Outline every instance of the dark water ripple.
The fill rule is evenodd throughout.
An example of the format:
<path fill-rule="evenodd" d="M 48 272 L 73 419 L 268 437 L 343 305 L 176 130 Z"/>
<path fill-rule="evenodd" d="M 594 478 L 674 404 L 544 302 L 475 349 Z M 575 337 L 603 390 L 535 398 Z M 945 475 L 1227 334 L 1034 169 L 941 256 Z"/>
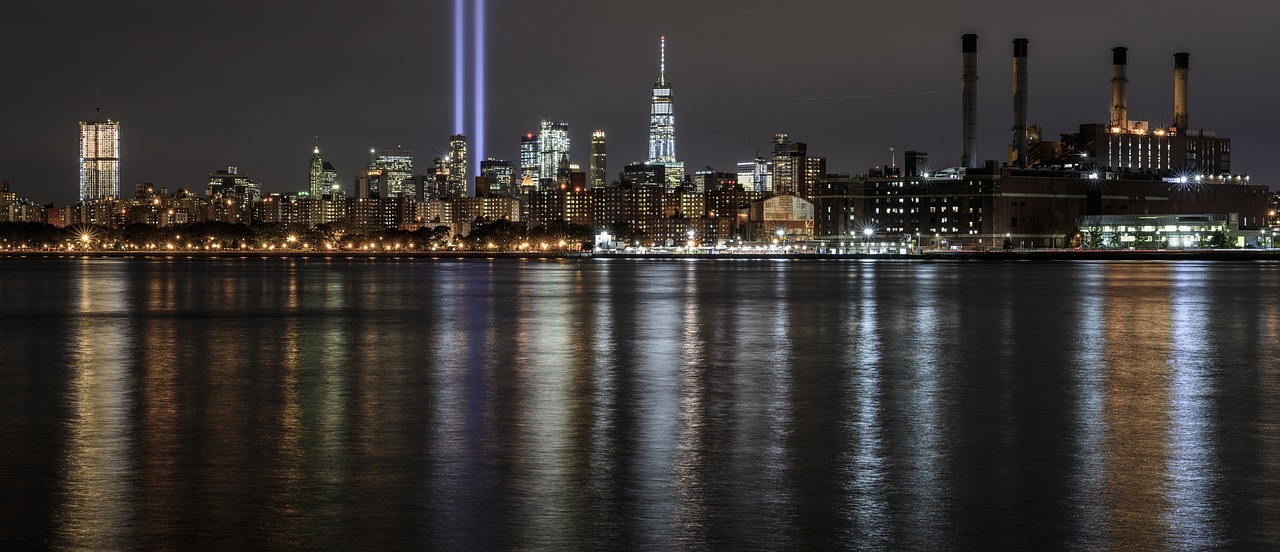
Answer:
<path fill-rule="evenodd" d="M 1118 549 L 1267 549 L 1280 538 L 1280 265 L 1243 263 L 942 263 L 741 261 L 185 261 L 99 260 L 6 261 L 0 265 L 0 537 L 9 549 L 141 550 L 324 549 Z"/>

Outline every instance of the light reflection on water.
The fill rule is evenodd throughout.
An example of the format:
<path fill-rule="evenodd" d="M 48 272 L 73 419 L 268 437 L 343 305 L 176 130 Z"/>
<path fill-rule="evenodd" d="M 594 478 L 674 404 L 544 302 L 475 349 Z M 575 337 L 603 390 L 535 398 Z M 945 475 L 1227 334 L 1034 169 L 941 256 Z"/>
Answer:
<path fill-rule="evenodd" d="M 1104 422 L 1105 420 L 1103 490 L 1111 541 L 1117 548 L 1128 550 L 1168 549 L 1166 538 L 1169 529 L 1162 514 L 1169 508 L 1169 499 L 1163 487 L 1169 446 L 1169 376 L 1171 320 L 1170 294 L 1155 292 L 1169 287 L 1170 267 L 1161 265 L 1128 271 L 1107 271 L 1103 289 L 1106 299 L 1104 310 Z"/>
<path fill-rule="evenodd" d="M 1071 341 L 1070 370 L 1076 374 L 1071 391 L 1075 399 L 1071 411 L 1075 438 L 1070 453 L 1075 468 L 1071 477 L 1071 489 L 1064 502 L 1072 514 L 1071 534 L 1076 536 L 1071 544 L 1080 549 L 1100 549 L 1113 547 L 1103 529 L 1107 526 L 1104 511 L 1103 483 L 1106 466 L 1105 448 L 1107 428 L 1105 420 L 1105 381 L 1108 370 L 1104 349 L 1106 345 L 1106 315 L 1105 272 L 1096 270 L 1082 272 L 1077 283 L 1078 311 L 1072 334 L 1064 337 Z"/>
<path fill-rule="evenodd" d="M 84 260 L 71 269 L 77 273 L 76 284 L 70 291 L 74 294 L 76 322 L 69 346 L 73 353 L 71 367 L 73 371 L 66 396 L 70 412 L 66 425 L 66 452 L 62 462 L 63 468 L 60 506 L 56 514 L 58 546 L 68 548 L 98 547 L 118 549 L 126 547 L 133 540 L 137 513 L 134 458 L 135 435 L 129 419 L 135 397 L 134 384 L 121 345 L 133 339 L 126 308 L 122 265 L 115 263 L 94 267 Z"/>
<path fill-rule="evenodd" d="M 1169 415 L 1170 419 L 1169 454 L 1165 485 L 1170 507 L 1164 513 L 1166 525 L 1178 529 L 1169 531 L 1167 541 L 1176 549 L 1220 549 L 1226 544 L 1218 533 L 1215 489 L 1220 485 L 1216 455 L 1214 419 L 1208 415 L 1209 399 L 1217 391 L 1213 372 L 1221 368 L 1214 346 L 1206 337 L 1211 335 L 1213 319 L 1205 314 L 1210 311 L 1209 298 L 1194 292 L 1212 284 L 1209 273 L 1200 267 L 1174 269 L 1172 285 L 1178 290 L 1171 296 L 1170 375 Z"/>
<path fill-rule="evenodd" d="M 844 321 L 847 325 L 843 332 L 854 345 L 848 362 L 853 368 L 849 375 L 851 379 L 850 398 L 847 405 L 849 422 L 844 429 L 850 433 L 849 440 L 852 444 L 842 473 L 851 503 L 849 507 L 854 527 L 848 534 L 853 548 L 864 550 L 887 548 L 891 542 L 890 516 L 885 506 L 888 502 L 888 460 L 885 453 L 882 401 L 882 346 L 878 324 L 879 314 L 873 266 L 868 265 L 856 276 L 859 300 Z"/>
<path fill-rule="evenodd" d="M 67 548 L 605 548 L 934 549 L 963 548 L 1184 549 L 1261 547 L 1280 539 L 1280 368 L 1280 280 L 1273 265 L 1173 263 L 956 264 L 851 262 L 413 261 L 85 261 L 30 261 L 0 265 L 0 402 L 7 451 L 0 452 L 0 509 L 6 542 Z"/>

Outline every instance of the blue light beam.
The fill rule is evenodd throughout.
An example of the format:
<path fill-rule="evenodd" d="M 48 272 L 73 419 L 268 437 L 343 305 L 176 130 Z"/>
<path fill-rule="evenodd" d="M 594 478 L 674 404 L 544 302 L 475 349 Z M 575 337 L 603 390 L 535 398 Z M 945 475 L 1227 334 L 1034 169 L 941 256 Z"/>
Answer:
<path fill-rule="evenodd" d="M 476 0 L 476 9 L 473 34 L 474 46 L 473 58 L 474 66 L 474 101 L 473 105 L 474 113 L 474 153 L 472 157 L 475 174 L 479 176 L 481 162 L 485 159 L 484 155 L 485 137 L 485 65 L 485 0 Z"/>
<path fill-rule="evenodd" d="M 455 130 L 455 134 L 464 134 L 465 116 L 465 25 L 464 0 L 455 0 L 455 10 L 454 24 L 455 28 L 454 57 Z"/>

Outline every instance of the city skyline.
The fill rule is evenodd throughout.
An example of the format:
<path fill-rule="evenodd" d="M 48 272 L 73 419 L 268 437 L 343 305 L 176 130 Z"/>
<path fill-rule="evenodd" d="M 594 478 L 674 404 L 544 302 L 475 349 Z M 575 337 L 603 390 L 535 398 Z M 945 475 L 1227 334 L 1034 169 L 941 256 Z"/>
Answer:
<path fill-rule="evenodd" d="M 785 14 L 767 19 L 774 42 L 698 32 L 697 15 L 728 25 L 762 21 L 764 3 L 749 2 L 723 13 L 699 6 L 623 6 L 606 9 L 574 1 L 489 7 L 487 157 L 517 160 L 520 136 L 545 119 L 568 121 L 573 142 L 586 145 L 596 128 L 610 134 L 613 179 L 620 166 L 646 159 L 654 39 L 667 35 L 680 61 L 667 75 L 681 87 L 681 157 L 688 170 L 708 165 L 726 172 L 754 156 L 747 139 L 759 144 L 783 132 L 830 160 L 829 171 L 857 173 L 889 161 L 889 147 L 927 151 L 937 167 L 960 164 L 958 34 L 979 34 L 978 159 L 1000 159 L 1009 141 L 1009 40 L 1024 36 L 1032 40 L 1029 119 L 1052 137 L 1086 121 L 1107 122 L 1111 47 L 1129 47 L 1129 110 L 1133 119 L 1173 123 L 1168 66 L 1172 53 L 1192 53 L 1191 125 L 1234 138 L 1234 172 L 1249 173 L 1265 185 L 1268 154 L 1280 146 L 1267 130 L 1279 122 L 1262 97 L 1280 78 L 1249 67 L 1268 67 L 1277 55 L 1265 33 L 1249 33 L 1249 26 L 1280 16 L 1280 8 L 1262 4 L 1238 4 L 1188 22 L 1178 16 L 1178 2 L 1159 14 L 1127 6 L 1090 25 L 1035 17 L 1035 25 L 1016 22 L 1032 11 L 1006 3 L 964 10 L 943 5 L 903 26 L 905 15 L 878 7 L 821 6 L 822 19 Z M 318 145 L 339 170 L 339 184 L 348 187 L 370 149 L 402 148 L 419 152 L 420 166 L 447 148 L 452 122 L 452 2 L 415 6 L 395 21 L 418 18 L 416 41 L 388 32 L 386 46 L 371 49 L 314 30 L 288 31 L 279 26 L 294 15 L 315 23 L 341 12 L 357 24 L 382 13 L 320 2 L 313 13 L 295 14 L 283 8 L 190 7 L 146 10 L 126 2 L 114 12 L 96 6 L 74 14 L 57 4 L 19 8 L 18 21 L 30 22 L 0 38 L 12 51 L 38 34 L 66 39 L 41 42 L 49 62 L 15 60 L 7 66 L 12 82 L 47 82 L 51 91 L 19 86 L 3 108 L 7 131 L 0 142 L 0 177 L 33 201 L 67 203 L 77 197 L 74 123 L 92 118 L 95 85 L 102 90 L 103 116 L 127 126 L 120 186 L 124 191 L 141 182 L 196 189 L 216 167 L 237 166 L 256 176 L 266 191 L 305 191 L 307 150 Z M 528 32 L 556 12 L 580 23 L 553 45 L 530 44 Z M 878 15 L 889 26 L 844 33 L 852 15 Z M 71 59 L 74 47 L 93 41 L 105 54 L 90 60 Z M 235 39 L 212 34 L 220 22 L 240 29 Z M 184 118 L 219 120 L 213 127 L 175 124 Z M 576 148 L 572 162 L 587 166 L 587 148 Z M 1099 14 L 1104 4 L 1085 2 L 1080 11 Z M 141 13 L 163 24 L 146 26 L 132 19 Z"/>

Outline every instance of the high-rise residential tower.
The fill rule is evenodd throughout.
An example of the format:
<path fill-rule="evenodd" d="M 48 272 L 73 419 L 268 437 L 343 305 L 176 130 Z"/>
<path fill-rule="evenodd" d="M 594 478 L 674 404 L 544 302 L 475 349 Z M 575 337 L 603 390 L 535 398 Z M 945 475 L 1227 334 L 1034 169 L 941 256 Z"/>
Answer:
<path fill-rule="evenodd" d="M 590 160 L 590 188 L 603 188 L 607 186 L 608 182 L 607 173 L 606 150 L 605 132 L 602 130 L 597 130 L 592 133 Z"/>
<path fill-rule="evenodd" d="M 120 181 L 119 166 L 120 162 L 119 151 L 119 121 L 104 121 L 80 121 L 80 200 L 85 201 L 110 197 L 119 197 Z"/>
<path fill-rule="evenodd" d="M 540 126 L 540 133 L 538 139 L 541 183 L 567 182 L 570 144 L 568 122 L 542 120 Z"/>
<path fill-rule="evenodd" d="M 666 179 L 669 187 L 677 187 L 683 179 L 683 164 L 676 159 L 672 88 L 665 78 L 665 35 L 660 40 L 660 68 L 659 77 L 652 90 L 651 105 L 651 123 L 649 141 L 649 164 L 658 164 L 666 167 Z"/>
<path fill-rule="evenodd" d="M 793 161 L 790 154 L 792 143 L 787 133 L 777 133 L 772 140 L 773 149 L 772 166 L 772 187 L 769 191 L 778 194 L 795 194 L 795 189 Z"/>
<path fill-rule="evenodd" d="M 446 180 L 448 184 L 447 196 L 452 197 L 461 197 L 474 194 L 470 192 L 468 184 L 468 149 L 466 137 L 460 133 L 450 137 L 447 162 L 448 166 L 448 176 Z"/>

